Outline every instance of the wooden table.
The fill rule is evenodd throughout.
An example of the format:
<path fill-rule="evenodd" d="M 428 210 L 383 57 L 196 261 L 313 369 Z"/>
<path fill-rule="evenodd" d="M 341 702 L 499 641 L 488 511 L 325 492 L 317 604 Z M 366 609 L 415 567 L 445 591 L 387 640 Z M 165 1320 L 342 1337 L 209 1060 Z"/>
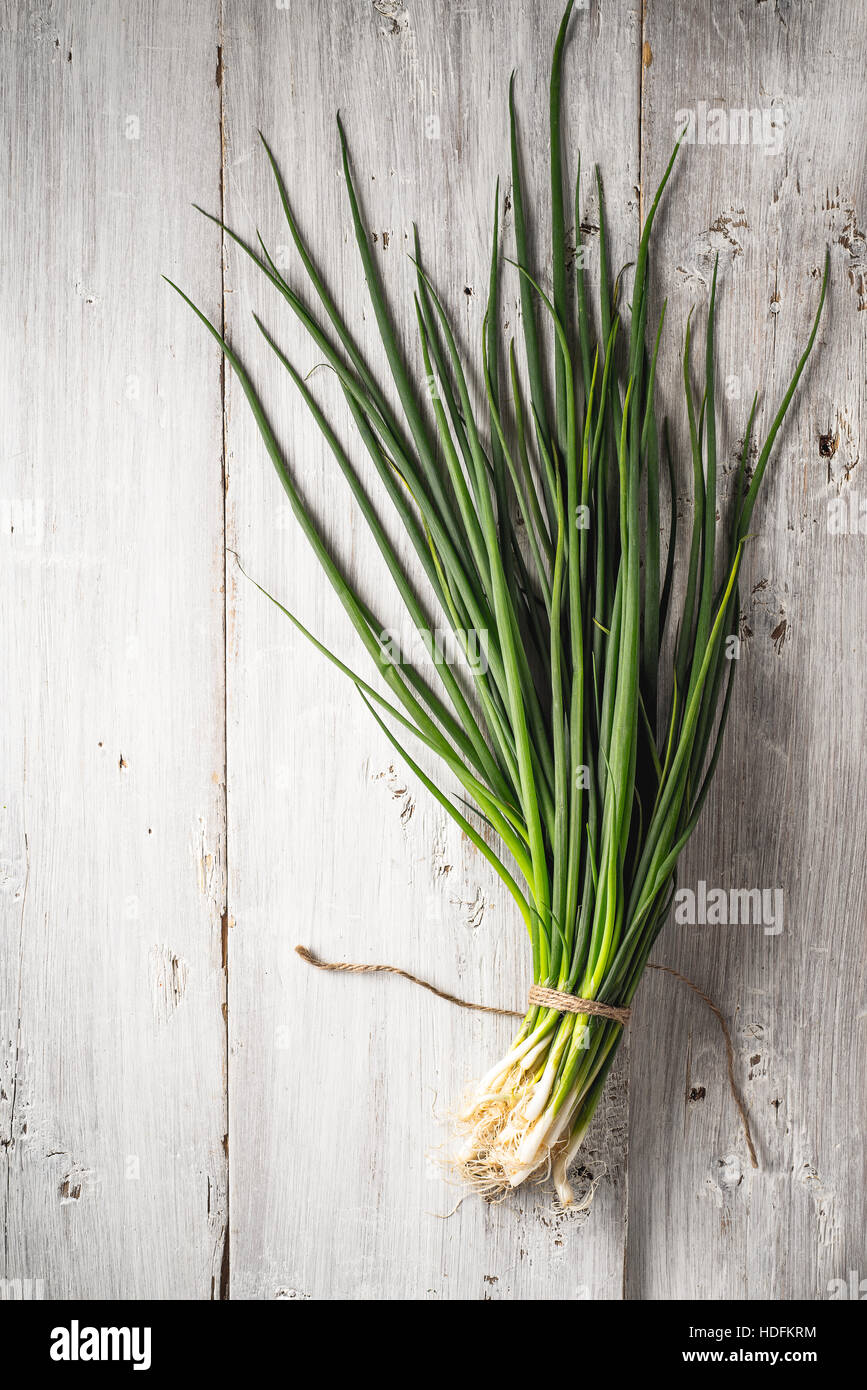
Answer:
<path fill-rule="evenodd" d="M 540 234 L 547 202 L 547 74 L 560 3 L 182 0 L 7 5 L 0 21 L 3 479 L 0 488 L 0 767 L 0 1270 L 8 1296 L 413 1299 L 828 1298 L 834 1280 L 864 1279 L 865 925 L 867 534 L 863 449 L 867 314 L 865 13 L 858 0 L 577 4 L 564 68 L 569 163 L 603 167 L 614 270 L 633 257 L 640 220 L 688 111 L 698 138 L 682 155 L 655 237 L 653 323 L 668 296 L 668 339 L 658 385 L 672 416 L 684 532 L 692 515 L 677 360 L 690 307 L 702 325 L 713 258 L 719 252 L 720 497 L 724 498 L 754 390 L 765 430 L 810 327 L 826 242 L 834 274 L 818 350 L 776 451 L 745 559 L 742 665 L 720 773 L 677 881 L 784 890 L 783 931 L 669 925 L 653 954 L 705 987 L 728 1016 L 761 1164 L 752 1171 L 730 1094 L 719 1027 L 700 1001 L 662 973 L 643 982 L 629 1039 L 587 1142 L 579 1190 L 600 1179 L 590 1214 L 558 1217 L 544 1188 L 490 1207 L 447 1186 L 435 1157 L 448 1107 L 509 1042 L 511 1022 L 457 1010 L 396 979 L 319 976 L 293 954 L 299 941 L 332 958 L 392 961 L 470 999 L 519 1005 L 527 982 L 527 953 L 518 922 L 484 862 L 395 757 L 354 692 L 237 570 L 234 556 L 327 643 L 360 666 L 365 657 L 287 509 L 233 373 L 160 273 L 176 278 L 230 334 L 253 368 L 305 494 L 359 587 L 396 622 L 400 613 L 387 575 L 323 443 L 251 322 L 255 308 L 305 373 L 321 359 L 285 307 L 192 202 L 265 239 L 294 285 L 304 282 L 256 132 L 268 133 L 302 226 L 365 349 L 377 342 L 350 228 L 334 114 L 345 118 L 367 226 L 401 332 L 413 332 L 411 222 L 418 221 L 426 264 L 478 364 L 495 176 L 511 254 L 506 83 L 513 65 Z M 597 273 L 598 201 L 588 172 L 581 202 L 590 278 Z M 502 327 L 515 333 L 519 286 L 506 266 Z M 847 535 L 829 532 L 830 503 L 842 497 L 857 520 Z M 330 372 L 311 380 L 351 437 Z"/>

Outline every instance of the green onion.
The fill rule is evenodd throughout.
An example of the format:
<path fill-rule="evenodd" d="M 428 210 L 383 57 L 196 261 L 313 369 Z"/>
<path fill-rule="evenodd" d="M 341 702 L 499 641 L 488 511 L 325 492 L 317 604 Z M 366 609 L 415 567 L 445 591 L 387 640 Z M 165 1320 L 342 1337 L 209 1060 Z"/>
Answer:
<path fill-rule="evenodd" d="M 310 313 L 267 252 L 223 228 L 251 258 L 304 326 L 339 380 L 355 429 L 408 536 L 432 597 L 466 659 L 459 671 L 438 660 L 432 676 L 387 650 L 381 622 L 347 581 L 305 505 L 249 374 L 228 341 L 192 304 L 237 374 L 292 509 L 380 675 L 387 694 L 344 664 L 278 604 L 303 635 L 352 681 L 406 763 L 490 863 L 511 895 L 529 936 L 533 982 L 603 1004 L 628 1008 L 671 904 L 678 857 L 695 826 L 716 768 L 730 703 L 735 662 L 726 670 L 726 638 L 737 629 L 739 569 L 759 486 L 778 432 L 814 343 L 828 280 L 828 256 L 813 329 L 747 484 L 746 465 L 757 405 L 753 402 L 728 527 L 717 522 L 714 338 L 717 268 L 709 297 L 701 404 L 697 408 L 691 383 L 691 331 L 687 321 L 683 369 L 693 482 L 694 520 L 671 672 L 660 669 L 676 562 L 675 462 L 654 410 L 654 382 L 663 321 L 646 349 L 650 235 L 677 145 L 652 204 L 637 248 L 630 321 L 623 324 L 618 284 L 610 286 L 600 174 L 600 338 L 595 336 L 580 257 L 573 294 L 569 294 L 560 103 L 562 57 L 572 0 L 556 37 L 550 91 L 553 300 L 541 292 L 530 261 L 513 78 L 509 90 L 516 259 L 501 256 L 495 203 L 488 306 L 480 348 L 487 413 L 477 414 L 447 310 L 426 273 L 416 232 L 418 358 L 410 368 L 401 352 L 362 220 L 343 127 L 338 125 L 352 224 L 384 352 L 402 410 L 398 419 L 329 293 L 294 218 L 274 157 L 265 145 L 293 242 L 323 313 Z M 571 1202 L 567 1170 L 584 1137 L 624 1032 L 615 1019 L 532 1006 L 505 1056 L 474 1086 L 458 1115 L 457 1169 L 482 1194 L 497 1194 L 551 1168 L 560 1201 Z M 257 318 L 262 334 L 314 417 L 379 547 L 409 618 L 433 654 L 425 609 L 347 453 L 303 378 Z M 516 275 L 522 306 L 525 397 L 514 342 L 499 343 L 497 307 L 502 274 Z M 435 756 L 463 790 L 450 796 L 412 758 L 402 742 L 409 735 Z M 660 534 L 660 444 L 672 516 L 664 567 Z M 473 806 L 500 838 L 495 851 L 470 818 Z M 554 393 L 546 391 L 545 343 L 554 357 Z M 622 368 L 614 358 L 618 334 L 628 342 Z M 484 642 L 485 662 L 474 661 L 472 639 Z"/>

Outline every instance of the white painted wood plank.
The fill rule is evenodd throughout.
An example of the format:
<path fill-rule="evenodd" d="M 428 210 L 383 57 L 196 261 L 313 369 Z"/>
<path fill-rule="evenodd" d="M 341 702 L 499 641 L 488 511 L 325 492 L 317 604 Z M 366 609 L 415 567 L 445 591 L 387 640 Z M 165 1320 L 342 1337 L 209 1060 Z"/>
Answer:
<path fill-rule="evenodd" d="M 375 341 L 349 230 L 332 111 L 344 110 L 368 220 L 404 334 L 413 327 L 405 235 L 418 218 L 429 268 L 458 314 L 462 340 L 478 358 L 493 177 L 508 174 L 504 80 L 516 61 L 525 137 L 540 151 L 539 204 L 545 205 L 546 80 L 559 3 L 499 9 L 485 4 L 223 7 L 154 3 L 120 15 L 112 5 L 4 11 L 0 32 L 6 186 L 0 237 L 8 256 L 0 415 L 7 423 L 0 494 L 4 786 L 0 856 L 0 1278 L 41 1280 L 47 1296 L 210 1296 L 228 1291 L 222 921 L 224 899 L 221 431 L 218 358 L 156 277 L 165 268 L 219 316 L 219 239 L 182 209 L 191 197 L 219 210 L 218 41 L 224 45 L 229 218 L 289 249 L 254 128 L 271 134 L 301 219 L 365 346 Z M 861 9 L 782 3 L 752 7 L 647 5 L 643 32 L 638 10 L 596 5 L 574 18 L 565 83 L 585 162 L 602 161 L 617 268 L 633 250 L 637 210 L 638 52 L 646 39 L 641 173 L 645 200 L 664 164 L 682 108 L 783 106 L 782 150 L 695 147 L 687 152 L 660 228 L 657 282 L 676 341 L 691 303 L 704 304 L 712 250 L 722 250 L 719 376 L 740 386 L 719 450 L 728 467 L 755 386 L 770 412 L 807 332 L 824 241 L 831 240 L 836 278 L 817 357 L 770 474 L 745 572 L 748 636 L 723 768 L 679 881 L 784 888 L 785 931 L 669 927 L 655 953 L 703 983 L 732 1017 L 763 1169 L 749 1172 L 714 1021 L 670 980 L 650 977 L 640 991 L 631 1052 L 628 1296 L 823 1296 L 863 1260 L 863 867 L 864 535 L 829 536 L 828 502 L 857 500 L 864 404 L 864 176 L 853 152 L 864 121 Z M 518 1003 L 525 983 L 525 945 L 494 879 L 401 767 L 350 692 L 251 587 L 233 576 L 230 612 L 232 1259 L 233 1297 L 619 1298 L 624 1277 L 626 1065 L 620 1067 L 587 1147 L 587 1168 L 604 1176 L 589 1223 L 555 1222 L 538 1191 L 495 1208 L 458 1198 L 429 1159 L 462 1083 L 504 1049 L 510 1023 L 461 1013 L 394 980 L 337 980 L 310 973 L 291 952 L 297 939 L 335 957 L 393 960 L 471 998 Z M 250 568 L 338 650 L 364 662 L 286 510 L 231 376 L 228 403 L 230 540 Z M 389 586 L 315 432 L 248 327 L 247 307 L 258 306 L 301 366 L 317 356 L 233 253 L 228 256 L 230 330 L 255 363 L 291 457 L 337 551 L 387 618 L 397 612 Z M 682 420 L 672 355 L 659 380 Z M 320 371 L 315 388 L 343 420 L 331 381 Z"/>
<path fill-rule="evenodd" d="M 443 1141 L 442 1113 L 455 1104 L 466 1081 L 501 1054 L 513 1028 L 508 1021 L 468 1015 L 393 979 L 338 979 L 316 975 L 292 953 L 299 940 L 332 958 L 393 961 L 471 999 L 519 1004 L 526 988 L 528 956 L 518 923 L 484 864 L 399 764 L 356 696 L 249 584 L 237 576 L 229 593 L 230 1080 L 233 1298 L 620 1298 L 623 1266 L 625 1096 L 621 1072 L 588 1143 L 587 1166 L 603 1177 L 590 1223 L 555 1220 L 548 1195 L 534 1188 L 497 1207 L 469 1199 L 446 1221 L 459 1196 L 425 1154 Z M 402 334 L 412 335 L 411 219 L 419 222 L 426 261 L 478 363 L 495 174 L 508 177 L 507 81 L 517 64 L 523 131 L 537 155 L 535 202 L 547 205 L 547 75 L 561 4 L 366 4 L 249 7 L 230 0 L 224 11 L 228 220 L 246 235 L 258 225 L 296 285 L 303 281 L 256 138 L 257 125 L 269 133 L 299 218 L 363 348 L 377 342 L 349 224 L 333 114 L 339 105 L 350 137 L 365 215 Z M 249 308 L 259 308 L 294 362 L 307 371 L 319 358 L 278 302 L 230 249 L 227 306 L 232 337 L 253 364 L 301 486 L 354 578 L 387 618 L 399 611 L 375 552 L 318 435 L 250 325 Z M 577 15 L 565 66 L 568 113 L 586 159 L 604 162 L 615 265 L 626 259 L 637 228 L 638 26 L 636 13 L 609 7 Z M 235 381 L 229 378 L 229 536 L 248 570 L 294 609 L 315 633 L 362 668 L 365 658 L 288 512 Z M 332 380 L 321 371 L 312 380 L 351 438 Z M 622 74 L 615 103 L 602 79 L 612 61 Z M 502 309 L 513 330 L 518 286 L 511 280 Z"/>
<path fill-rule="evenodd" d="M 223 982 L 221 968 L 221 918 L 224 900 L 222 497 L 219 362 L 187 310 L 159 279 L 161 271 L 177 275 L 210 310 L 219 311 L 219 250 L 214 231 L 176 211 L 191 200 L 213 201 L 219 182 L 216 3 L 78 4 L 64 1 L 48 6 L 5 5 L 0 23 L 2 308 L 0 569 L 2 795 L 0 804 L 0 1276 L 38 1282 L 43 1297 L 209 1297 L 219 1290 L 226 1218 Z"/>
<path fill-rule="evenodd" d="M 654 953 L 706 987 L 730 1018 L 762 1168 L 752 1172 L 727 1088 L 721 1039 L 705 1007 L 664 976 L 649 977 L 638 995 L 631 1071 L 628 1295 L 643 1298 L 826 1298 L 830 1282 L 864 1266 L 864 1057 L 865 776 L 863 758 L 867 537 L 828 535 L 828 503 L 860 494 L 865 420 L 864 169 L 859 147 L 867 114 L 863 77 L 867 32 L 863 6 L 804 3 L 688 6 L 648 5 L 643 132 L 645 197 L 664 168 L 683 109 L 783 108 L 778 145 L 695 145 L 685 150 L 660 231 L 657 288 L 669 294 L 668 331 L 680 339 L 691 304 L 704 316 L 713 252 L 720 252 L 719 393 L 729 392 L 720 447 L 724 498 L 754 389 L 761 392 L 760 425 L 765 431 L 810 328 L 826 241 L 832 249 L 833 280 L 817 353 L 768 473 L 745 560 L 742 594 L 748 628 L 725 753 L 699 830 L 679 870 L 680 885 L 783 888 L 785 919 L 780 935 L 764 935 L 761 927 L 667 927 Z M 659 376 L 678 423 L 684 418 L 673 352 Z M 685 496 L 689 474 L 683 427 L 677 429 Z"/>

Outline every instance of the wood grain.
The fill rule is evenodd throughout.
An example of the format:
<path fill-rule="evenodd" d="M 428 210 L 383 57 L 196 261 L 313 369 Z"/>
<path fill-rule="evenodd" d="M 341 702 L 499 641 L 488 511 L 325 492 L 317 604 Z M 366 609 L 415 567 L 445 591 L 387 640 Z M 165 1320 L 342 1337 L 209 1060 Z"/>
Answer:
<path fill-rule="evenodd" d="M 630 1195 L 627 1294 L 644 1298 L 822 1298 L 864 1260 L 864 1055 L 865 771 L 859 748 L 864 721 L 867 536 L 828 534 L 828 502 L 859 491 L 859 453 L 865 418 L 864 168 L 856 134 L 865 126 L 865 22 L 862 7 L 812 4 L 671 6 L 652 1 L 646 6 L 645 39 L 653 58 L 643 77 L 642 168 L 647 198 L 669 155 L 680 109 L 781 109 L 772 143 L 686 146 L 657 241 L 657 290 L 667 294 L 671 354 L 659 381 L 684 445 L 676 347 L 693 304 L 703 325 L 714 253 L 720 256 L 718 391 L 725 401 L 720 498 L 726 501 L 753 391 L 759 390 L 762 440 L 810 329 L 826 242 L 831 248 L 832 284 L 817 351 L 775 452 L 754 518 L 741 589 L 745 633 L 733 711 L 719 773 L 696 835 L 678 869 L 679 885 L 783 889 L 783 931 L 770 936 L 757 926 L 667 926 L 653 957 L 678 967 L 704 986 L 731 1018 L 761 1166 L 753 1173 L 726 1088 L 721 1050 L 712 1018 L 663 977 L 647 978 L 637 998 L 630 1080 Z M 838 442 L 829 459 L 825 435 Z"/>
<path fill-rule="evenodd" d="M 653 319 L 668 296 L 668 345 L 657 379 L 675 427 L 682 539 L 691 522 L 677 354 L 690 307 L 702 328 L 714 255 L 721 254 L 717 346 L 722 506 L 754 389 L 765 429 L 809 329 L 826 241 L 834 275 L 818 349 L 768 474 L 744 568 L 742 665 L 721 770 L 678 878 L 682 886 L 783 888 L 784 929 L 667 926 L 654 954 L 704 986 L 730 1017 L 761 1167 L 749 1169 L 715 1020 L 688 991 L 660 974 L 642 983 L 628 1040 L 585 1147 L 582 1184 L 600 1180 L 590 1217 L 559 1218 L 536 1187 L 496 1207 L 460 1197 L 437 1161 L 450 1105 L 508 1044 L 510 1020 L 470 1015 L 393 978 L 321 976 L 297 959 L 296 941 L 329 958 L 391 961 L 468 999 L 521 1003 L 529 960 L 518 922 L 483 860 L 404 768 L 351 689 L 237 570 L 234 558 L 365 675 L 366 658 L 287 509 L 235 378 L 159 273 L 176 278 L 229 334 L 254 372 L 298 480 L 336 554 L 388 626 L 401 623 L 397 596 L 317 430 L 251 323 L 254 308 L 304 372 L 317 367 L 318 352 L 230 242 L 187 207 L 194 199 L 251 239 L 258 227 L 292 284 L 304 284 L 256 130 L 269 135 L 300 223 L 363 349 L 384 367 L 350 225 L 333 113 L 342 110 L 365 218 L 402 341 L 413 343 L 411 222 L 471 362 L 478 362 L 496 176 L 506 250 L 512 247 L 506 97 L 513 65 L 540 245 L 547 245 L 547 77 L 562 0 L 394 0 L 288 3 L 44 0 L 0 7 L 3 308 L 0 660 L 0 1282 L 0 1296 L 284 1299 L 494 1299 L 827 1298 L 831 1281 L 864 1274 L 864 940 L 866 535 L 828 533 L 829 502 L 859 503 L 865 380 L 865 11 L 856 1 L 762 0 L 577 4 L 563 74 L 569 166 L 603 167 L 613 271 L 626 262 L 685 110 L 757 111 L 762 140 L 685 147 L 657 228 Z M 354 436 L 333 379 L 320 368 L 310 381 L 347 442 Z M 581 207 L 591 280 L 597 275 L 598 207 L 587 177 Z M 517 331 L 518 285 L 505 277 L 503 331 Z"/>
<path fill-rule="evenodd" d="M 219 304 L 218 239 L 201 224 L 179 227 L 174 211 L 191 197 L 210 200 L 219 182 L 215 5 L 166 2 L 122 8 L 111 3 L 4 6 L 0 28 L 4 197 L 0 205 L 3 317 L 0 631 L 2 635 L 0 877 L 0 1269 L 13 1295 L 207 1298 L 219 1290 L 226 1218 L 225 1089 L 221 919 L 224 903 L 222 497 L 218 360 L 159 273 L 176 273 L 212 309 Z"/>
<path fill-rule="evenodd" d="M 625 1203 L 623 1074 L 619 1072 L 588 1147 L 587 1170 L 604 1179 L 591 1223 L 556 1219 L 548 1195 L 533 1189 L 498 1207 L 467 1200 L 445 1221 L 462 1194 L 446 1183 L 434 1157 L 445 1136 L 444 1117 L 467 1083 L 500 1056 L 514 1030 L 509 1020 L 473 1018 L 394 980 L 322 977 L 299 962 L 292 949 L 299 940 L 329 958 L 389 960 L 464 996 L 507 1005 L 523 1000 L 529 958 L 518 920 L 480 857 L 405 771 L 344 679 L 303 646 L 284 619 L 243 580 L 232 587 L 229 659 L 230 964 L 233 1297 L 620 1298 L 622 1290 Z M 350 141 L 364 214 L 404 341 L 414 341 L 410 220 L 418 222 L 426 264 L 452 311 L 472 361 L 478 361 L 496 176 L 502 176 L 501 213 L 508 189 L 507 82 L 514 64 L 527 148 L 547 149 L 547 75 L 560 6 L 557 1 L 501 9 L 484 4 L 396 6 L 393 19 L 367 4 L 346 5 L 338 25 L 325 4 L 284 11 L 230 3 L 226 8 L 224 48 L 228 220 L 248 235 L 257 224 L 271 246 L 290 244 L 255 132 L 265 129 L 282 166 L 299 221 L 361 342 L 384 367 L 352 237 L 333 116 L 339 105 Z M 255 363 L 294 472 L 353 579 L 390 622 L 400 621 L 399 603 L 334 465 L 287 377 L 278 378 L 248 321 L 254 305 L 302 371 L 319 359 L 276 296 L 266 294 L 237 254 L 229 252 L 227 301 L 232 335 Z M 229 538 L 251 573 L 290 606 L 318 636 L 365 671 L 367 660 L 285 507 L 235 383 L 229 381 Z M 636 228 L 638 30 L 632 15 L 613 11 L 578 17 L 565 68 L 570 130 L 581 130 L 585 160 L 597 157 L 612 171 L 607 191 L 615 254 L 624 261 Z M 615 113 L 604 110 L 601 82 L 606 51 L 636 76 Z M 325 371 L 311 378 L 350 440 L 346 414 Z M 503 315 L 514 333 L 518 286 L 512 279 L 504 295 Z M 545 165 L 532 169 L 535 202 L 545 206 Z M 292 284 L 304 285 L 295 250 L 285 259 Z"/>

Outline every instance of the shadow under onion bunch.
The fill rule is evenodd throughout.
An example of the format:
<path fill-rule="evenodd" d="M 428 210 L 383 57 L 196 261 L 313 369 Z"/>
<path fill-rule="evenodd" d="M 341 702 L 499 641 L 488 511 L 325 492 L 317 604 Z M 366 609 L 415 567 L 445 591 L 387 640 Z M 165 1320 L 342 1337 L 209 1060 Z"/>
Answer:
<path fill-rule="evenodd" d="M 284 608 L 294 625 L 353 681 L 405 762 L 489 862 L 513 897 L 530 937 L 534 982 L 596 1002 L 628 1007 L 671 904 L 676 861 L 697 820 L 717 764 L 736 662 L 727 660 L 725 640 L 739 623 L 738 569 L 757 495 L 774 442 L 815 339 L 827 282 L 828 260 L 814 328 L 750 475 L 747 470 L 756 406 L 750 410 L 727 532 L 718 527 L 713 333 L 717 275 L 710 288 L 701 400 L 692 393 L 689 322 L 682 365 L 695 493 L 683 612 L 670 614 L 676 543 L 675 467 L 654 410 L 654 379 L 662 325 L 647 349 L 648 251 L 652 224 L 677 152 L 676 147 L 639 238 L 628 323 L 610 285 L 601 180 L 599 184 L 599 307 L 594 326 L 580 254 L 570 295 L 560 123 L 561 64 L 571 2 L 556 38 L 550 87 L 553 290 L 549 298 L 533 278 L 512 89 L 509 93 L 515 243 L 528 393 L 523 393 L 513 341 L 501 362 L 497 307 L 501 271 L 496 203 L 488 305 L 480 348 L 487 407 L 477 414 L 445 307 L 424 271 L 416 232 L 418 363 L 411 370 L 398 344 L 359 209 L 342 125 L 337 117 L 347 191 L 362 267 L 403 418 L 399 418 L 358 348 L 301 236 L 272 153 L 265 143 L 293 241 L 324 314 L 313 317 L 260 241 L 254 250 L 226 227 L 300 319 L 339 380 L 358 435 L 407 532 L 437 605 L 467 660 L 458 670 L 439 659 L 430 670 L 396 657 L 383 623 L 344 577 L 308 510 L 249 375 L 230 345 L 194 306 L 233 366 L 295 515 L 390 693 L 385 695 L 335 657 Z M 588 1128 L 622 1036 L 620 1021 L 532 1005 L 505 1056 L 468 1093 L 458 1115 L 458 1172 L 488 1196 L 552 1169 L 559 1199 L 572 1201 L 566 1172 Z M 266 341 L 292 377 L 350 487 L 415 627 L 434 658 L 430 616 L 383 528 L 358 473 L 302 376 L 257 318 Z M 410 733 L 440 759 L 465 794 L 454 798 L 435 784 L 404 747 L 393 728 Z M 675 624 L 669 700 L 659 705 L 660 648 L 667 624 Z M 660 460 L 668 474 L 670 522 L 664 566 L 660 546 Z M 497 833 L 505 853 L 496 853 L 470 817 L 476 812 Z M 547 390 L 542 344 L 553 347 L 553 391 Z M 475 660 L 470 634 L 484 637 L 485 662 Z M 575 232 L 580 244 L 579 187 L 575 188 Z"/>

